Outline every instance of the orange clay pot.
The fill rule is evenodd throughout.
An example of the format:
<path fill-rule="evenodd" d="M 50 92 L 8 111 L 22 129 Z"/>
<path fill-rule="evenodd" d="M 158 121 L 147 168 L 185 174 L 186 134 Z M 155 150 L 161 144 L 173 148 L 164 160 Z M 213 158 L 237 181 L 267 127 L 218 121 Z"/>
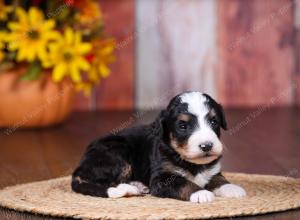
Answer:
<path fill-rule="evenodd" d="M 9 133 L 19 128 L 23 128 L 44 127 L 58 124 L 64 121 L 71 112 L 73 107 L 73 98 L 75 93 L 74 91 L 73 84 L 67 80 L 60 83 L 54 83 L 51 78 L 50 75 L 45 72 L 40 79 L 32 81 L 25 81 L 20 79 L 20 76 L 27 70 L 23 67 L 21 67 L 16 69 L 7 71 L 0 72 L 0 127 L 8 127 Z"/>

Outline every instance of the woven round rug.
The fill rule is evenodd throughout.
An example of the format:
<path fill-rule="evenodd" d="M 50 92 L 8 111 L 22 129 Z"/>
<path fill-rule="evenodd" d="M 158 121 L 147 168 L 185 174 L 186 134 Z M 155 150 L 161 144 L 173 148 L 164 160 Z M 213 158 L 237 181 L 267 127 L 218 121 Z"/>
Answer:
<path fill-rule="evenodd" d="M 64 177 L 50 180 L 19 185 L 6 188 L 0 191 L 0 206 L 20 211 L 25 211 L 40 214 L 59 217 L 68 217 L 88 219 L 197 219 L 202 219 L 260 214 L 281 211 L 300 207 L 300 179 L 277 176 L 230 173 L 225 173 L 225 176 L 232 182 L 243 186 L 247 192 L 247 197 L 243 198 L 218 198 L 211 203 L 199 204 L 171 199 L 165 199 L 153 197 L 149 195 L 136 197 L 131 197 L 115 199 L 109 198 L 101 198 L 86 196 L 72 192 L 70 185 L 70 177 Z"/>

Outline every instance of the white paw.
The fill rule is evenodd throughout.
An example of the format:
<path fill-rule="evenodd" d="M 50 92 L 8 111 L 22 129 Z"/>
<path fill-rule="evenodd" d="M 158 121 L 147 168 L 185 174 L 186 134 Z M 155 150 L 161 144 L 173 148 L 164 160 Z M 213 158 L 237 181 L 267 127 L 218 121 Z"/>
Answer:
<path fill-rule="evenodd" d="M 108 187 L 107 193 L 109 198 L 119 198 L 125 196 L 125 192 L 122 191 L 117 189 L 116 187 L 110 187 L 109 189 Z"/>
<path fill-rule="evenodd" d="M 213 193 L 207 190 L 199 190 L 199 191 L 192 193 L 190 197 L 190 202 L 198 203 L 202 203 L 209 202 L 213 201 L 215 197 Z"/>
<path fill-rule="evenodd" d="M 120 184 L 116 187 L 112 187 L 108 188 L 107 193 L 109 198 L 118 198 L 128 196 L 140 195 L 141 194 L 136 186 L 134 186 L 127 184 Z"/>
<path fill-rule="evenodd" d="M 246 196 L 246 194 L 245 190 L 241 187 L 237 185 L 233 184 L 226 184 L 224 185 L 223 185 L 219 188 L 215 190 L 214 191 L 214 192 L 216 196 L 232 198 L 240 198 Z"/>
<path fill-rule="evenodd" d="M 142 183 L 142 182 L 137 181 L 133 181 L 129 183 L 131 185 L 137 187 L 140 193 L 142 194 L 146 194 L 150 192 L 149 188 Z"/>

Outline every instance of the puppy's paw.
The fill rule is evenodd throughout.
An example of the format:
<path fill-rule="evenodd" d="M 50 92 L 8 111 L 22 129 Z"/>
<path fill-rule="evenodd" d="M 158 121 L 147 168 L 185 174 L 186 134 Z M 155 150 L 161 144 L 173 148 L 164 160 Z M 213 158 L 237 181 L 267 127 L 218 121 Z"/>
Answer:
<path fill-rule="evenodd" d="M 211 192 L 207 190 L 199 190 L 199 191 L 192 193 L 190 197 L 190 202 L 199 203 L 204 203 L 213 201 L 215 198 L 214 194 Z"/>
<path fill-rule="evenodd" d="M 118 198 L 122 197 L 131 196 L 140 195 L 140 193 L 137 187 L 127 184 L 120 184 L 116 187 L 112 187 L 108 188 L 107 193 L 109 198 Z"/>
<path fill-rule="evenodd" d="M 239 198 L 247 196 L 245 190 L 241 187 L 237 185 L 233 184 L 226 184 L 224 185 L 223 185 L 219 188 L 215 190 L 214 191 L 215 195 L 217 196 L 231 198 Z"/>
<path fill-rule="evenodd" d="M 107 189 L 107 194 L 109 198 L 119 198 L 125 196 L 126 193 L 123 191 L 117 189 L 117 187 L 111 187 Z"/>
<path fill-rule="evenodd" d="M 146 194 L 150 192 L 149 188 L 142 183 L 143 182 L 135 181 L 131 181 L 129 184 L 133 186 L 136 186 L 141 194 Z"/>

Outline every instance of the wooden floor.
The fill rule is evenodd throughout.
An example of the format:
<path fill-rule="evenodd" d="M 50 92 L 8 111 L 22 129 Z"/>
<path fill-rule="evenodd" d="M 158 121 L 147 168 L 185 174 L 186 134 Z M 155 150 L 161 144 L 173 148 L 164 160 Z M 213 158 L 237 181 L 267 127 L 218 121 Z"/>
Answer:
<path fill-rule="evenodd" d="M 137 114 L 130 112 L 109 112 L 87 113 L 78 112 L 73 114 L 69 120 L 62 126 L 38 130 L 22 131 L 18 130 L 14 131 L 9 135 L 5 134 L 5 129 L 0 130 L 0 188 L 10 185 L 52 178 L 70 174 L 78 162 L 87 144 L 95 137 L 133 124 L 150 122 L 156 115 L 158 111 L 146 112 L 141 111 Z M 229 171 L 281 175 L 293 177 L 300 177 L 300 109 L 292 108 L 279 108 L 275 109 L 231 109 L 226 111 L 229 129 L 223 137 L 226 147 L 223 163 L 224 170 Z M 300 219 L 300 209 L 297 210 L 252 217 L 245 217 L 236 219 L 296 219 Z M 0 219 L 53 219 L 47 217 L 15 212 L 5 209 L 0 209 Z"/>

